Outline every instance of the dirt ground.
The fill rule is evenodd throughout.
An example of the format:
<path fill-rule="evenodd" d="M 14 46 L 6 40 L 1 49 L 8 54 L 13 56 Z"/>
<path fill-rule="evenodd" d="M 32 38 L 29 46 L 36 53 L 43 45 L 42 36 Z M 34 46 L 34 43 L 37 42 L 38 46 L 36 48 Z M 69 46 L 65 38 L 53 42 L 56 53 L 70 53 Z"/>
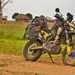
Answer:
<path fill-rule="evenodd" d="M 44 59 L 44 60 L 41 59 L 36 62 L 25 61 L 25 58 L 24 60 L 23 56 L 8 55 L 0 54 L 0 75 L 75 75 L 75 67 L 67 66 L 63 66 L 65 65 L 58 63 L 60 64 L 55 64 L 57 63 L 53 64 L 51 62 L 50 63 L 48 59 Z"/>

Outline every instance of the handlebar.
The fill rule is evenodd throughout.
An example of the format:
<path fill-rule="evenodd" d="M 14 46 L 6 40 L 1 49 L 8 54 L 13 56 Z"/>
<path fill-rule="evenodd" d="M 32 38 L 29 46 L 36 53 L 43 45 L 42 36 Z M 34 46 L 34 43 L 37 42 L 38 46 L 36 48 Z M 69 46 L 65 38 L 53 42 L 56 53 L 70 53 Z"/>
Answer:
<path fill-rule="evenodd" d="M 75 29 L 75 28 L 74 24 L 73 24 L 69 22 L 67 22 L 69 26 Z"/>
<path fill-rule="evenodd" d="M 64 18 L 58 14 L 56 14 L 55 17 L 60 20 L 63 21 L 64 21 Z"/>

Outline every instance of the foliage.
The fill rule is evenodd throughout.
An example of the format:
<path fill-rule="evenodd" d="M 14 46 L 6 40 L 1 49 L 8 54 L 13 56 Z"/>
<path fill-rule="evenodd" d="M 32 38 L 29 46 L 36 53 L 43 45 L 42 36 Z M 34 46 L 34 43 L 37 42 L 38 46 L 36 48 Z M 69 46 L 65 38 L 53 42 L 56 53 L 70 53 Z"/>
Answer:
<path fill-rule="evenodd" d="M 18 17 L 19 13 L 15 13 L 12 15 L 12 19 L 15 19 L 16 17 L 17 15 Z"/>
<path fill-rule="evenodd" d="M 26 13 L 28 14 L 24 14 L 31 20 L 33 19 L 33 17 L 31 13 Z"/>
<path fill-rule="evenodd" d="M 31 20 L 33 19 L 33 17 L 31 13 L 24 14 L 20 13 L 15 13 L 12 15 L 12 19 L 16 19 L 17 15 L 19 18 L 25 18 Z"/>

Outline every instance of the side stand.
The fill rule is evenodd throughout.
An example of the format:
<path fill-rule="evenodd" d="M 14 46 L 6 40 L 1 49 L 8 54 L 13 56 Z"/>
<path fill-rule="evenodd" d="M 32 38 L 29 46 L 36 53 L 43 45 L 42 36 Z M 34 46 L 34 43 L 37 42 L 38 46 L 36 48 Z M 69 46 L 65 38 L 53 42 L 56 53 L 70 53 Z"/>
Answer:
<path fill-rule="evenodd" d="M 48 53 L 50 58 L 53 64 L 54 64 L 54 62 L 50 53 L 49 51 Z"/>

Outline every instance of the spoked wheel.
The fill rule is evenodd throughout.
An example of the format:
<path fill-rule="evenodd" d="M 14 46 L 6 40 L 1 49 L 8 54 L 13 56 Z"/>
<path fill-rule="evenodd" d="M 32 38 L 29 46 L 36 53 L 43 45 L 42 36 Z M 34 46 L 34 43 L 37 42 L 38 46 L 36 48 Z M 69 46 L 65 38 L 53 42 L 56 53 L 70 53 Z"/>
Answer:
<path fill-rule="evenodd" d="M 26 60 L 35 61 L 41 56 L 42 52 L 41 48 L 42 50 L 42 48 L 41 44 L 38 42 L 34 42 L 31 41 L 27 42 L 27 43 L 24 48 L 23 53 L 24 56 Z"/>

